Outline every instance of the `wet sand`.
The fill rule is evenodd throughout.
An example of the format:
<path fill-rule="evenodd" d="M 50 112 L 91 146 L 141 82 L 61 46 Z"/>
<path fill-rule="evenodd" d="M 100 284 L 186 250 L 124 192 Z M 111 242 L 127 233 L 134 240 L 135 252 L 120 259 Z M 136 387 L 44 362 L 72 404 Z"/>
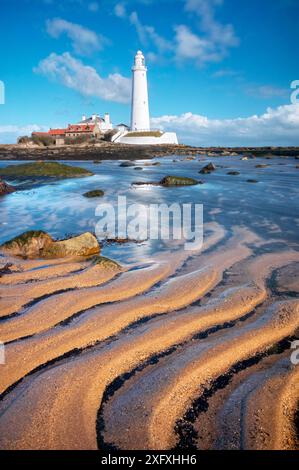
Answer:
<path fill-rule="evenodd" d="M 278 249 L 270 239 L 266 240 L 249 228 L 233 226 L 229 232 L 215 222 L 206 225 L 205 243 L 201 251 L 187 252 L 180 248 L 155 254 L 147 264 L 128 263 L 120 269 L 104 269 L 85 260 L 32 261 L 5 259 L 16 266 L 15 272 L 0 277 L 0 339 L 5 342 L 6 363 L 0 366 L 0 449 L 162 449 L 182 448 L 273 449 L 298 449 L 295 420 L 299 395 L 297 366 L 290 364 L 291 342 L 299 328 L 298 272 L 299 252 L 289 247 Z"/>

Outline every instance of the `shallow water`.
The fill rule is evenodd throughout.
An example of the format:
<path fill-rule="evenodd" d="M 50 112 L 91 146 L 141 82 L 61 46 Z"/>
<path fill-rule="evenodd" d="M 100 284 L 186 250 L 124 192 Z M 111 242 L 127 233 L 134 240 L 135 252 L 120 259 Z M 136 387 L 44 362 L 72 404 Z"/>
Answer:
<path fill-rule="evenodd" d="M 299 244 L 298 229 L 299 225 L 298 182 L 299 171 L 293 158 L 274 158 L 267 160 L 259 158 L 242 162 L 238 157 L 221 157 L 211 160 L 220 167 L 210 175 L 201 175 L 197 173 L 211 159 L 187 161 L 180 157 L 173 156 L 168 158 L 155 159 L 161 163 L 159 166 L 148 166 L 152 161 L 137 161 L 135 165 L 143 167 L 143 171 L 137 171 L 132 167 L 120 167 L 119 161 L 105 161 L 99 165 L 89 162 L 66 162 L 72 165 L 80 166 L 90 170 L 95 174 L 91 177 L 48 181 L 10 181 L 15 185 L 20 185 L 23 189 L 0 199 L 0 243 L 5 241 L 27 230 L 39 229 L 47 231 L 55 238 L 62 238 L 87 231 L 94 231 L 99 218 L 95 214 L 95 209 L 99 203 L 111 203 L 116 205 L 118 196 L 127 196 L 127 203 L 156 204 L 165 203 L 170 205 L 174 202 L 203 204 L 204 223 L 215 220 L 229 230 L 235 225 L 248 227 L 267 240 L 272 239 L 277 241 L 277 246 L 298 248 Z M 103 254 L 123 262 L 144 260 L 159 250 L 169 249 L 169 244 L 161 241 L 149 240 L 139 244 L 111 245 L 103 248 Z M 191 177 L 205 181 L 204 185 L 174 188 L 164 188 L 156 186 L 144 187 L 133 187 L 132 183 L 137 181 L 156 182 L 170 174 Z M 84 192 L 99 188 L 105 190 L 105 196 L 100 199 L 88 199 L 82 196 Z M 258 163 L 267 163 L 269 167 L 261 169 L 254 168 Z M 231 170 L 241 171 L 239 176 L 226 175 Z M 1 167 L 21 162 L 0 162 Z M 247 179 L 257 179 L 258 183 L 247 183 Z"/>

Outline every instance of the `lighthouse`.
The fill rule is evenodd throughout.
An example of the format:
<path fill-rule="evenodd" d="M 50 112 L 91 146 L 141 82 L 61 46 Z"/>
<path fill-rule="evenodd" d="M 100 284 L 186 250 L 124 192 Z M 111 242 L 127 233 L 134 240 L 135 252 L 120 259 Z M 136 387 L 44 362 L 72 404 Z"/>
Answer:
<path fill-rule="evenodd" d="M 111 138 L 112 142 L 133 145 L 178 145 L 178 140 L 175 132 L 166 132 L 162 129 L 150 129 L 149 103 L 148 98 L 147 75 L 147 70 L 143 53 L 139 50 L 135 55 L 134 64 L 132 68 L 132 90 L 131 113 L 131 124 L 130 129 L 126 126 L 119 126 L 116 133 Z"/>
<path fill-rule="evenodd" d="M 147 67 L 145 65 L 145 61 L 143 53 L 139 50 L 135 56 L 134 63 L 132 70 L 132 96 L 131 119 L 131 131 L 149 131 L 150 129 L 149 107 L 148 100 L 147 71 Z"/>

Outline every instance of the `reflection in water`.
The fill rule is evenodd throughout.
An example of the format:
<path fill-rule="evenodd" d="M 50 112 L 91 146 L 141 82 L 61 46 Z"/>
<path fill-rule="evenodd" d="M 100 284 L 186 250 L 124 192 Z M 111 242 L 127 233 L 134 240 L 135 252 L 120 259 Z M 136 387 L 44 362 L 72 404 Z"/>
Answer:
<path fill-rule="evenodd" d="M 229 229 L 234 225 L 246 225 L 265 238 L 283 240 L 286 245 L 295 247 L 298 242 L 299 211 L 298 206 L 298 170 L 293 159 L 272 158 L 267 169 L 257 169 L 256 166 L 262 159 L 242 161 L 237 157 L 219 157 L 215 162 L 220 166 L 215 173 L 203 176 L 197 173 L 206 162 L 178 160 L 175 164 L 172 157 L 160 159 L 161 166 L 149 166 L 149 161 L 138 161 L 135 165 L 143 167 L 143 171 L 135 171 L 133 167 L 121 168 L 118 161 L 107 161 L 99 165 L 88 162 L 68 162 L 73 165 L 82 166 L 93 171 L 95 175 L 91 177 L 75 179 L 48 181 L 27 180 L 22 182 L 14 181 L 15 186 L 20 184 L 24 189 L 0 199 L 0 242 L 7 240 L 24 231 L 34 229 L 43 229 L 56 238 L 62 238 L 87 231 L 94 231 L 98 220 L 94 213 L 98 202 L 108 202 L 116 205 L 118 195 L 126 195 L 128 203 L 154 204 L 179 202 L 204 204 L 204 222 L 217 221 Z M 103 254 L 124 262 L 137 261 L 148 258 L 155 252 L 169 248 L 170 243 L 149 240 L 139 244 L 111 245 L 104 248 Z M 168 174 L 204 179 L 205 184 L 191 187 L 163 188 L 156 186 L 131 186 L 135 182 L 157 182 Z M 93 189 L 104 189 L 105 195 L 101 200 L 84 198 L 82 194 Z M 229 170 L 241 171 L 239 176 L 226 175 Z M 257 184 L 247 183 L 248 179 L 257 179 Z M 13 162 L 0 162 L 1 168 Z"/>

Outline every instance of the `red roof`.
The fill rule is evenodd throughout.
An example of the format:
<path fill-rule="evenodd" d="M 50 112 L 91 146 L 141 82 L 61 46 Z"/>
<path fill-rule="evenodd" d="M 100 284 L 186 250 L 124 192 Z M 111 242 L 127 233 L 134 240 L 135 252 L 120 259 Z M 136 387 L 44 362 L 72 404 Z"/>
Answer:
<path fill-rule="evenodd" d="M 65 135 L 66 131 L 66 129 L 50 129 L 48 133 L 48 134 L 53 135 Z"/>
<path fill-rule="evenodd" d="M 69 125 L 67 129 L 66 130 L 67 134 L 68 133 L 72 132 L 70 133 L 87 132 L 93 132 L 95 127 L 95 125 L 82 125 L 78 124 L 80 125 Z"/>
<path fill-rule="evenodd" d="M 32 135 L 41 136 L 64 136 L 68 133 L 90 133 L 94 131 L 95 125 L 87 124 L 83 124 L 73 125 L 69 124 L 67 129 L 51 129 L 47 132 L 33 132 Z"/>

